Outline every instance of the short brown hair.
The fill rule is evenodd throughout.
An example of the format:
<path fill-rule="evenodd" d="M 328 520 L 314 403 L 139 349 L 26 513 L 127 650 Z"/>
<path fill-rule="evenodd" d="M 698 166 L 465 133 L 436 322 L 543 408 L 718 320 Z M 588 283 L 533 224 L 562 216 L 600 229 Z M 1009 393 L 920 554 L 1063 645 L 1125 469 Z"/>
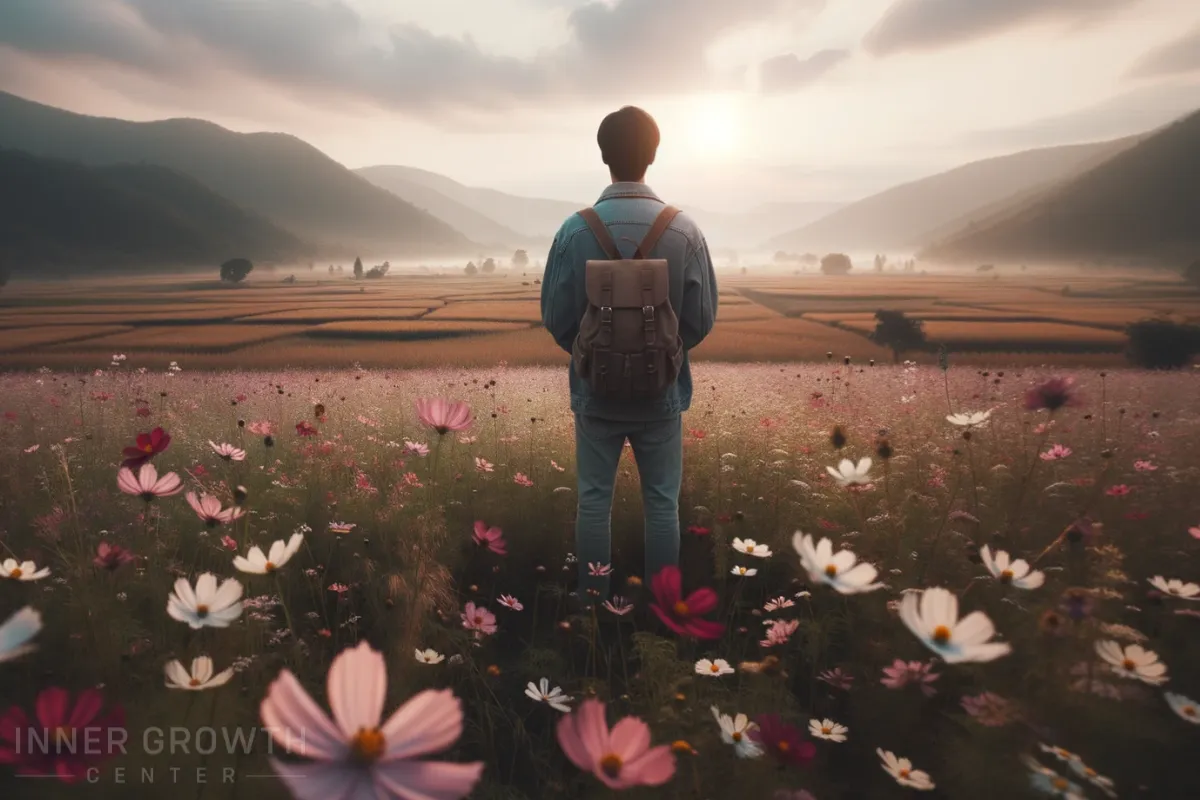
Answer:
<path fill-rule="evenodd" d="M 609 167 L 613 177 L 619 181 L 636 181 L 642 179 L 649 165 L 653 163 L 660 140 L 659 128 L 653 118 L 645 110 L 632 106 L 627 106 L 609 114 L 602 120 L 598 130 L 597 138 L 603 161 Z"/>

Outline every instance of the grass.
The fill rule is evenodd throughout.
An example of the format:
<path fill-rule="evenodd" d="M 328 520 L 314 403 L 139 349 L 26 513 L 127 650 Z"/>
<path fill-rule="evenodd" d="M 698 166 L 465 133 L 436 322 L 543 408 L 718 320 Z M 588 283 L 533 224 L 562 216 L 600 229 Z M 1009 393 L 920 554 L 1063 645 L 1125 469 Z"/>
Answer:
<path fill-rule="evenodd" d="M 459 320 L 486 320 L 539 322 L 541 318 L 540 303 L 531 301 L 517 301 L 513 301 L 455 302 L 431 312 L 427 318 L 431 320 L 448 319 Z"/>
<path fill-rule="evenodd" d="M 347 321 L 330 322 L 314 326 L 304 331 L 307 335 L 317 337 L 335 337 L 365 339 L 415 339 L 521 330 L 530 328 L 527 323 L 510 322 L 454 320 L 425 320 L 405 321 L 356 319 Z"/>
<path fill-rule="evenodd" d="M 87 325 L 53 326 L 36 327 L 5 330 L 0 338 L 0 351 L 14 351 L 39 347 L 65 342 L 74 342 L 119 334 L 132 330 L 126 326 L 110 325 Z"/>
<path fill-rule="evenodd" d="M 283 337 L 304 331 L 306 327 L 298 325 L 258 325 L 230 324 L 226 325 L 193 326 L 145 327 L 88 339 L 86 345 L 89 349 L 110 350 L 152 350 L 168 348 L 181 350 L 185 352 L 221 350 Z"/>

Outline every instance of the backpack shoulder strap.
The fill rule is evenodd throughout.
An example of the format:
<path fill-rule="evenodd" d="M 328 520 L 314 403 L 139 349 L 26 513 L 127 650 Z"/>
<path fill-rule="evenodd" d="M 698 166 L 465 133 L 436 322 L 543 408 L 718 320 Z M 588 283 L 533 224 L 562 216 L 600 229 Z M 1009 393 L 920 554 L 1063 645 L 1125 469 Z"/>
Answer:
<path fill-rule="evenodd" d="M 677 215 L 681 213 L 680 209 L 667 205 L 661 211 L 635 252 L 634 258 L 643 259 L 649 258 L 651 253 L 661 237 L 666 231 Z"/>
<path fill-rule="evenodd" d="M 622 257 L 607 227 L 593 208 L 589 207 L 578 212 L 588 225 L 597 241 L 610 259 L 615 260 L 622 260 Z"/>

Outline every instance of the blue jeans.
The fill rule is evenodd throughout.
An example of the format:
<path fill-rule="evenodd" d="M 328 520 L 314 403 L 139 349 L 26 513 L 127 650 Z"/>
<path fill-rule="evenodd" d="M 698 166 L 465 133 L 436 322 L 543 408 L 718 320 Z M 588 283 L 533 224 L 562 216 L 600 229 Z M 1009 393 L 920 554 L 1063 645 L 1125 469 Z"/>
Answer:
<path fill-rule="evenodd" d="M 680 415 L 662 421 L 642 422 L 617 421 L 575 414 L 578 485 L 578 503 L 576 525 L 576 550 L 580 571 L 579 596 L 584 603 L 595 602 L 587 590 L 593 590 L 602 601 L 608 597 L 608 578 L 589 575 L 589 563 L 604 565 L 611 563 L 611 513 L 616 475 L 626 439 L 630 442 L 638 468 L 643 498 L 645 533 L 645 572 L 647 580 L 664 567 L 678 564 L 680 542 L 679 503 L 682 475 L 682 427 Z"/>

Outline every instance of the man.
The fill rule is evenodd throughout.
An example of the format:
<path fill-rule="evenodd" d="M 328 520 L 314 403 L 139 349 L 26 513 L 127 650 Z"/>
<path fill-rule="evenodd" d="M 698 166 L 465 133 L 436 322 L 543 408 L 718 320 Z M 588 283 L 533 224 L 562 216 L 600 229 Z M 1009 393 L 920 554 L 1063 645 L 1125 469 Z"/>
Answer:
<path fill-rule="evenodd" d="M 678 505 L 682 476 L 682 413 L 690 407 L 693 386 L 686 352 L 700 343 L 712 329 L 717 311 L 717 283 L 706 241 L 695 223 L 682 214 L 674 216 L 649 253 L 634 253 L 666 206 L 644 181 L 647 168 L 654 162 L 661 135 L 653 118 L 640 108 L 625 107 L 608 115 L 599 126 L 597 138 L 603 162 L 608 166 L 612 182 L 592 208 L 623 257 L 667 259 L 669 272 L 669 301 L 678 318 L 683 357 L 677 379 L 662 394 L 646 401 L 617 401 L 600 396 L 573 367 L 570 376 L 571 408 L 575 415 L 578 492 L 575 547 L 580 569 L 580 599 L 589 604 L 594 596 L 607 597 L 607 578 L 591 574 L 590 564 L 607 565 L 611 562 L 611 511 L 616 474 L 626 439 L 630 442 L 641 480 L 645 525 L 645 569 L 647 578 L 678 561 L 680 528 Z M 560 346 L 570 354 L 589 303 L 584 278 L 586 261 L 608 259 L 604 245 L 582 215 L 576 213 L 562 224 L 550 249 L 542 284 L 541 307 L 544 324 Z"/>

